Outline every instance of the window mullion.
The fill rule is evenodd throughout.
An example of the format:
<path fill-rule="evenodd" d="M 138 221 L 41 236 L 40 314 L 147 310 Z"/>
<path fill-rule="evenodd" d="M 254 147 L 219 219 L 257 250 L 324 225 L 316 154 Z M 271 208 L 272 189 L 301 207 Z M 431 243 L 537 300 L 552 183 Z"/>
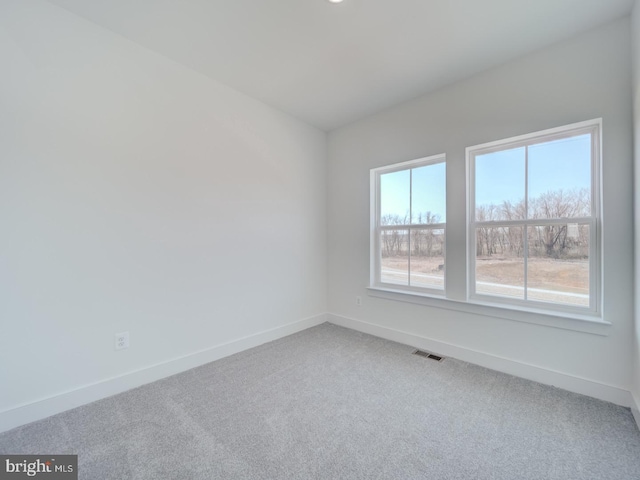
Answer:
<path fill-rule="evenodd" d="M 382 256 L 382 241 L 381 208 L 381 202 L 380 187 L 381 183 L 380 174 L 378 173 L 375 177 L 375 189 L 376 193 L 375 200 L 375 207 L 376 237 L 377 244 L 375 245 L 376 253 L 375 268 L 376 270 L 374 279 L 376 284 L 380 284 L 381 280 Z"/>
<path fill-rule="evenodd" d="M 388 225 L 380 226 L 380 230 L 386 230 L 407 229 L 411 228 L 418 229 L 443 229 L 446 227 L 446 223 L 439 223 L 435 224 L 408 224 Z M 585 223 L 583 222 L 572 222 L 575 223 Z"/>
<path fill-rule="evenodd" d="M 411 225 L 413 217 L 412 209 L 413 201 L 413 194 L 412 190 L 413 184 L 412 177 L 413 173 L 413 169 L 410 169 L 409 172 L 409 208 L 409 220 L 408 224 Z M 411 239 L 412 230 L 410 226 L 407 231 L 408 235 L 408 273 L 407 271 L 408 277 L 407 281 L 408 286 L 411 286 L 411 246 L 412 248 Z"/>
<path fill-rule="evenodd" d="M 528 299 L 528 254 L 529 248 L 528 235 L 529 227 L 527 223 L 523 227 L 523 249 L 524 283 L 523 287 L 524 299 L 526 302 Z M 529 147 L 525 145 L 525 169 L 524 173 L 525 177 L 524 200 L 525 204 L 524 206 L 525 210 L 524 212 L 525 220 L 529 220 L 529 207 L 528 203 L 529 199 L 528 190 L 528 183 L 529 167 L 528 163 L 529 151 Z"/>
<path fill-rule="evenodd" d="M 590 271 L 589 286 L 590 292 L 595 292 L 599 286 L 601 272 L 599 268 L 601 251 L 592 247 L 597 244 L 597 239 L 599 234 L 597 218 L 593 217 L 589 223 L 590 234 L 589 237 L 589 273 Z M 590 309 L 596 311 L 601 308 L 598 301 L 600 296 L 591 294 L 589 300 Z"/>

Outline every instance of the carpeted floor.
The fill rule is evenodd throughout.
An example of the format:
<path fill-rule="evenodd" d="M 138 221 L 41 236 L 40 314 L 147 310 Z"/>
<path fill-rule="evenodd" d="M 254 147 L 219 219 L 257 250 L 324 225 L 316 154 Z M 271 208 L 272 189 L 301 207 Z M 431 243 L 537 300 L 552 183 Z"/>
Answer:
<path fill-rule="evenodd" d="M 628 409 L 447 358 L 440 363 L 411 354 L 413 348 L 328 324 L 322 325 L 137 389 L 0 434 L 0 453 L 46 454 L 78 453 L 80 479 L 382 479 L 627 480 L 640 479 L 640 433 Z"/>

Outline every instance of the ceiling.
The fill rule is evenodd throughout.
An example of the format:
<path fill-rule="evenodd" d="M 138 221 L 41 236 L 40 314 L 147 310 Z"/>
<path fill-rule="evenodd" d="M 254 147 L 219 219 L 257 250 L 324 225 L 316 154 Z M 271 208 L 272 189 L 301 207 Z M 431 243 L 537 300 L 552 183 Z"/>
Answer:
<path fill-rule="evenodd" d="M 630 13 L 634 0 L 346 0 L 339 4 L 318 0 L 50 0 L 49 1 L 180 63 L 326 131 L 331 130 L 375 112 L 418 96 Z"/>

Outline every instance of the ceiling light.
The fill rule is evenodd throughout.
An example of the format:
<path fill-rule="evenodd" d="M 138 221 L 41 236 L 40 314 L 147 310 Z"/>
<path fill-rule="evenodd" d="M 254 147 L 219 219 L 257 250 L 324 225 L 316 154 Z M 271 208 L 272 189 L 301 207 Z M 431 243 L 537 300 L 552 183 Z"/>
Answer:
<path fill-rule="evenodd" d="M 344 0 L 327 0 L 331 3 L 340 3 Z"/>

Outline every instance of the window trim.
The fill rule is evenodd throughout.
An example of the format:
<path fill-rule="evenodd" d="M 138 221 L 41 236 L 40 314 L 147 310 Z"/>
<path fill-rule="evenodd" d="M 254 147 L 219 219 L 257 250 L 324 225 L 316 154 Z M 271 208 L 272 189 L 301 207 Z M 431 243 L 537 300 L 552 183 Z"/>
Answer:
<path fill-rule="evenodd" d="M 547 312 L 560 315 L 573 314 L 578 318 L 585 317 L 602 318 L 602 244 L 602 186 L 601 182 L 602 156 L 602 119 L 599 118 L 473 146 L 467 147 L 465 152 L 466 164 L 466 181 L 467 201 L 466 224 L 467 258 L 466 281 L 467 301 L 474 304 L 510 308 L 517 310 L 531 310 Z M 511 221 L 477 222 L 475 218 L 475 157 L 484 154 L 548 142 L 583 134 L 591 134 L 591 209 L 592 213 L 591 217 L 547 219 L 527 219 Z M 576 223 L 589 225 L 590 230 L 589 235 L 590 248 L 589 263 L 589 285 L 590 303 L 589 308 L 531 300 L 522 300 L 476 293 L 475 289 L 476 247 L 476 233 L 478 223 L 485 225 L 526 227 L 530 225 Z M 525 180 L 529 173 L 525 169 Z"/>
<path fill-rule="evenodd" d="M 538 325 L 565 330 L 574 331 L 602 336 L 609 336 L 612 323 L 594 316 L 571 313 L 564 313 L 541 310 L 524 307 L 513 307 L 506 305 L 501 305 L 449 298 L 438 297 L 417 293 L 370 286 L 367 293 L 371 297 L 436 308 L 446 311 L 459 312 L 496 319 L 501 319 Z"/>
<path fill-rule="evenodd" d="M 384 226 L 380 225 L 381 211 L 380 176 L 385 174 L 412 169 L 434 164 L 444 163 L 446 168 L 446 155 L 443 153 L 370 169 L 370 176 L 370 288 L 393 291 L 397 291 L 409 294 L 439 298 L 446 298 L 446 222 L 434 224 L 413 224 L 393 226 L 400 229 L 421 229 L 444 230 L 444 244 L 443 244 L 445 260 L 443 275 L 443 288 L 439 289 L 406 285 L 397 285 L 389 283 L 383 283 L 381 279 L 381 232 Z M 408 275 L 410 279 L 411 272 L 409 263 Z"/>

